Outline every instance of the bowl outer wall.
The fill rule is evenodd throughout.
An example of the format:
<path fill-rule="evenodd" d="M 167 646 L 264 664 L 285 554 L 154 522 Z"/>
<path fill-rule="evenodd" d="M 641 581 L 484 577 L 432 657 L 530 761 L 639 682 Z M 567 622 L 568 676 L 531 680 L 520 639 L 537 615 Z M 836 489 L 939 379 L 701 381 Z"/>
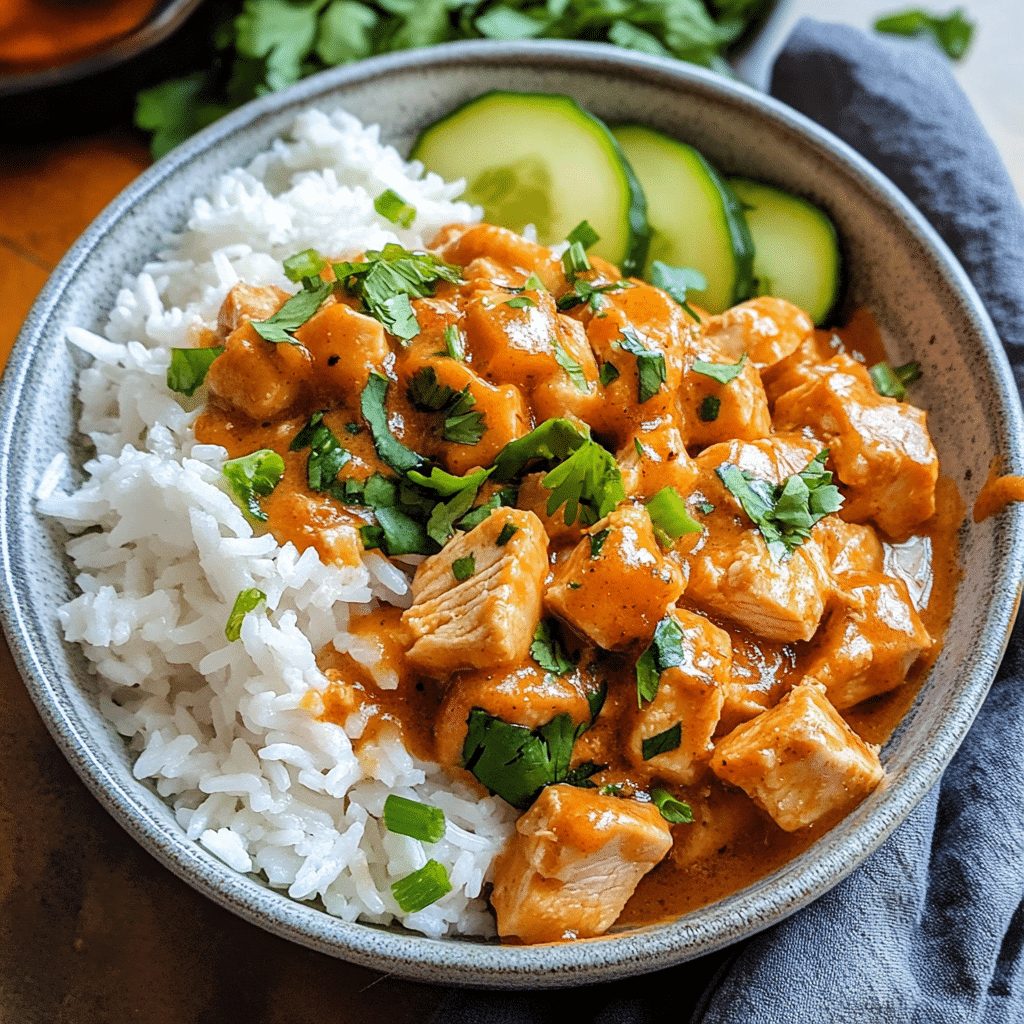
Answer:
<path fill-rule="evenodd" d="M 788 108 L 748 88 L 687 65 L 593 44 L 546 41 L 514 44 L 462 43 L 394 54 L 323 73 L 240 109 L 190 140 L 149 169 L 108 206 L 61 262 L 31 311 L 0 385 L 0 547 L 3 563 L 0 611 L 13 653 L 44 721 L 72 765 L 109 812 L 158 859 L 190 884 L 250 922 L 312 948 L 413 980 L 493 987 L 553 987 L 607 980 L 657 969 L 715 950 L 777 922 L 828 890 L 875 849 L 936 781 L 972 722 L 998 666 L 1019 600 L 1024 553 L 1024 511 L 1019 505 L 961 533 L 963 578 L 944 650 L 914 706 L 882 753 L 890 781 L 806 853 L 746 890 L 666 925 L 551 947 L 507 947 L 466 940 L 433 940 L 405 932 L 340 921 L 236 873 L 185 836 L 153 789 L 134 780 L 126 745 L 98 712 L 82 653 L 62 641 L 54 610 L 74 593 L 61 529 L 35 515 L 32 496 L 52 458 L 76 438 L 73 394 L 78 367 L 63 339 L 73 323 L 100 331 L 125 274 L 136 274 L 169 232 L 183 227 L 190 200 L 206 191 L 216 175 L 249 160 L 288 130 L 296 113 L 307 107 L 345 108 L 367 123 L 381 122 L 383 139 L 407 154 L 420 130 L 471 96 L 492 88 L 567 93 L 606 121 L 642 121 L 694 144 L 724 171 L 778 183 L 823 206 L 834 218 L 850 269 L 847 304 L 868 304 L 879 321 L 895 362 L 917 357 L 926 369 L 914 400 L 929 410 L 944 470 L 971 499 L 992 457 L 1001 456 L 1005 472 L 1024 472 L 1022 416 L 1015 386 L 995 331 L 967 277 L 937 235 L 895 187 L 846 145 Z"/>

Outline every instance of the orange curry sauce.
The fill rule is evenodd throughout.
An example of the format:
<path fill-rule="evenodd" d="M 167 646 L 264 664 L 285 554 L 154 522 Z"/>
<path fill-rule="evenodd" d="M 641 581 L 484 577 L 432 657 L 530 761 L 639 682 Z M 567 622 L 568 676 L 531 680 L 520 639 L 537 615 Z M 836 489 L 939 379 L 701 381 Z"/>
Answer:
<path fill-rule="evenodd" d="M 289 444 L 316 411 L 351 454 L 339 475 L 365 481 L 373 473 L 393 474 L 379 459 L 359 407 L 370 372 L 388 377 L 387 422 L 396 438 L 456 474 L 491 464 L 502 447 L 550 417 L 577 417 L 616 458 L 631 501 L 589 531 L 548 512 L 540 472 L 523 479 L 515 515 L 543 527 L 543 611 L 579 664 L 561 680 L 541 671 L 521 644 L 507 663 L 481 667 L 454 642 L 427 656 L 416 654 L 428 629 L 415 614 L 388 607 L 352 619 L 350 630 L 378 652 L 373 671 L 329 645 L 319 657 L 331 686 L 309 705 L 314 712 L 367 738 L 383 727 L 399 728 L 409 749 L 485 793 L 460 765 L 468 712 L 475 707 L 533 729 L 565 710 L 585 722 L 588 693 L 607 683 L 605 707 L 576 743 L 574 759 L 608 766 L 591 780 L 629 797 L 662 786 L 693 809 L 694 823 L 672 825 L 670 853 L 641 880 L 615 926 L 650 924 L 708 904 L 768 874 L 806 848 L 859 802 L 880 779 L 832 799 L 806 825 L 757 804 L 711 752 L 724 737 L 778 704 L 810 673 L 840 705 L 857 749 L 884 742 L 909 706 L 942 644 L 958 575 L 956 537 L 964 512 L 954 484 L 941 477 L 918 410 L 875 394 L 863 367 L 885 358 L 878 330 L 863 311 L 843 330 L 815 331 L 804 313 L 776 299 L 756 299 L 698 324 L 662 292 L 638 281 L 560 313 L 553 300 L 569 289 L 558 259 L 501 228 L 453 226 L 442 232 L 433 251 L 463 269 L 464 284 L 438 284 L 435 297 L 412 301 L 421 332 L 404 347 L 349 299 L 331 300 L 295 334 L 303 347 L 265 343 L 247 321 L 268 317 L 286 298 L 282 291 L 237 286 L 224 304 L 217 334 L 199 342 L 227 346 L 207 377 L 211 399 L 195 425 L 198 441 L 223 445 L 233 459 L 270 447 L 286 461 L 284 478 L 262 505 L 275 538 L 351 565 L 361 556 L 359 527 L 374 522 L 370 508 L 342 505 L 307 485 L 307 451 L 289 451 Z M 780 483 L 826 447 L 846 501 L 841 515 L 828 515 L 781 568 L 770 559 L 761 537 L 713 473 L 729 461 Z M 702 678 L 701 709 L 678 752 L 641 759 L 638 739 L 664 727 L 645 719 L 667 696 L 638 709 L 635 665 L 662 617 L 673 607 L 715 665 Z M 477 444 L 447 442 L 438 431 L 437 416 L 417 409 L 407 396 L 410 381 L 427 366 L 453 390 L 468 388 L 487 427 Z M 667 486 L 674 487 L 701 528 L 666 548 L 654 541 L 642 503 Z M 913 421 L 920 440 L 867 466 L 856 435 L 889 416 Z M 890 657 L 880 627 L 856 616 L 884 591 L 898 603 L 897 617 L 917 639 Z M 667 362 L 664 385 L 640 402 L 637 361 L 618 345 L 628 327 Z M 858 623 L 858 642 L 879 645 L 853 692 L 842 616 Z M 694 370 L 694 360 L 734 364 L 746 352 L 747 359 L 736 377 L 725 385 Z M 498 926 L 506 939 L 540 942 L 564 936 L 503 921 Z M 655 570 L 639 576 L 616 532 L 645 551 Z M 447 358 L 443 335 L 453 325 L 466 341 L 465 361 Z M 592 286 L 614 285 L 615 269 L 593 258 Z M 830 402 L 841 400 L 856 412 L 849 424 L 829 419 Z M 608 551 L 591 561 L 590 536 L 609 527 Z M 611 362 L 619 376 L 601 385 L 601 366 Z M 583 376 L 574 381 L 564 368 L 566 354 Z M 785 582 L 803 566 L 813 582 Z M 713 419 L 701 415 L 708 397 L 718 402 Z M 477 500 L 486 501 L 497 488 L 485 484 Z M 544 286 L 522 291 L 532 273 Z M 507 305 L 519 293 L 531 304 Z M 532 637 L 536 618 L 521 625 Z"/>

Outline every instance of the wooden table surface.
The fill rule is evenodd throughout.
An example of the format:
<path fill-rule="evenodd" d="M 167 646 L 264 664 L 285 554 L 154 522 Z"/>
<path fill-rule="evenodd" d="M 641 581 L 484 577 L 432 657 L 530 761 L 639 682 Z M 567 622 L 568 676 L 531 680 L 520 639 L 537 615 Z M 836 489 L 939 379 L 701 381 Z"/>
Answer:
<path fill-rule="evenodd" d="M 231 1024 L 292 1024 L 299 1021 L 402 1024 L 430 1019 L 442 996 L 441 989 L 401 981 L 308 950 L 268 934 L 221 909 L 163 868 L 108 816 L 69 767 L 35 711 L 4 642 L 0 641 L 0 1022 L 15 1024 L 125 1024 Z M 104 206 L 150 163 L 145 146 L 127 132 L 112 131 L 96 136 L 31 146 L 0 146 L 0 358 L 5 360 L 35 296 L 62 255 Z"/>

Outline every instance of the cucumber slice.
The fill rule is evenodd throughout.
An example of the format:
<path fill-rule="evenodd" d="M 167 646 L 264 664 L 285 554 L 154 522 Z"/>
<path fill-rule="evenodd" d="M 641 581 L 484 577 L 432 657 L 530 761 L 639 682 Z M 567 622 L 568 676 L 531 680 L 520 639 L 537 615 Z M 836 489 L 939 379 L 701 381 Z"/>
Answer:
<path fill-rule="evenodd" d="M 546 245 L 560 241 L 585 218 L 601 237 L 591 251 L 620 267 L 624 275 L 638 274 L 644 263 L 649 235 L 644 194 L 607 126 L 564 95 L 493 91 L 469 102 L 422 132 L 410 155 L 446 179 L 465 178 L 468 186 L 464 198 L 484 207 L 484 220 L 519 231 L 530 222 L 536 226 L 539 240 Z"/>
<path fill-rule="evenodd" d="M 696 149 L 656 130 L 638 125 L 625 125 L 612 129 L 647 196 L 649 220 L 653 231 L 647 263 L 659 260 L 669 265 L 696 269 L 707 279 L 707 290 L 689 292 L 696 304 L 715 314 L 753 295 L 753 245 L 741 207 L 727 184 Z"/>
<path fill-rule="evenodd" d="M 822 324 L 837 302 L 841 281 L 841 261 L 836 233 L 832 222 L 819 208 L 800 198 L 769 185 L 743 178 L 729 178 L 729 184 L 744 207 L 747 222 L 755 244 L 754 274 L 758 282 L 758 293 L 786 299 L 806 311 L 816 325 Z"/>

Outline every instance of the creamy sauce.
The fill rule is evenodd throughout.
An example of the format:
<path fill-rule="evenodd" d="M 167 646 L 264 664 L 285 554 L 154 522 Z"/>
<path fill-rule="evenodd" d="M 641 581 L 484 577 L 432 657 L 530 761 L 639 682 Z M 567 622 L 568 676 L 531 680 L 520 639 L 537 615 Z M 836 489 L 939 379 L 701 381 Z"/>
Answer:
<path fill-rule="evenodd" d="M 987 478 L 973 506 L 973 521 L 979 523 L 1003 510 L 1012 501 L 1024 501 L 1024 476 L 999 475 L 999 461 L 998 456 L 991 464 Z"/>
<path fill-rule="evenodd" d="M 459 764 L 468 711 L 474 707 L 533 729 L 565 710 L 580 724 L 588 717 L 588 698 L 606 684 L 606 702 L 593 724 L 576 742 L 573 761 L 607 766 L 592 779 L 629 797 L 665 785 L 662 767 L 626 754 L 638 726 L 636 664 L 658 620 L 687 587 L 679 604 L 732 646 L 729 686 L 714 740 L 778 703 L 822 656 L 824 630 L 779 618 L 761 630 L 725 600 L 732 585 L 741 599 L 750 587 L 733 581 L 735 553 L 752 543 L 751 522 L 728 501 L 700 453 L 741 432 L 728 455 L 763 478 L 787 479 L 830 442 L 840 458 L 844 437 L 827 441 L 820 425 L 803 427 L 774 449 L 769 407 L 821 376 L 818 367 L 834 357 L 848 358 L 851 394 L 862 385 L 856 369 L 886 358 L 880 334 L 865 310 L 839 331 L 815 331 L 797 310 L 783 326 L 807 339 L 759 375 L 752 361 L 724 387 L 691 370 L 693 356 L 722 364 L 738 330 L 716 317 L 702 331 L 659 291 L 642 284 L 611 292 L 600 313 L 583 305 L 557 316 L 547 290 L 530 291 L 534 306 L 509 307 L 499 279 L 520 290 L 532 271 L 557 295 L 567 289 L 560 265 L 539 247 L 500 236 L 492 252 L 474 250 L 454 231 L 448 234 L 444 257 L 465 267 L 466 285 L 438 285 L 436 297 L 412 301 L 422 332 L 405 347 L 344 305 L 327 306 L 298 332 L 306 348 L 267 345 L 237 316 L 222 330 L 227 348 L 211 369 L 211 402 L 196 422 L 198 440 L 223 445 L 234 459 L 266 447 L 282 454 L 286 474 L 261 505 L 277 540 L 315 548 L 325 561 L 357 563 L 361 552 L 359 527 L 375 522 L 370 508 L 345 505 L 309 488 L 306 450 L 290 451 L 290 444 L 315 411 L 350 452 L 339 479 L 364 482 L 373 474 L 393 475 L 378 457 L 358 401 L 370 371 L 388 376 L 387 419 L 396 438 L 457 474 L 489 464 L 505 445 L 547 417 L 574 415 L 592 425 L 595 437 L 617 456 L 628 493 L 647 500 L 664 486 L 674 486 L 705 530 L 685 537 L 666 553 L 626 522 L 616 558 L 629 583 L 590 578 L 605 563 L 589 558 L 580 529 L 545 513 L 546 491 L 526 481 L 520 492 L 519 507 L 532 509 L 548 532 L 547 609 L 557 608 L 550 579 L 565 576 L 583 604 L 582 619 L 560 610 L 564 639 L 578 666 L 553 682 L 529 657 L 499 666 L 438 671 L 409 662 L 416 624 L 395 607 L 353 616 L 347 653 L 328 645 L 317 659 L 331 685 L 306 703 L 311 713 L 345 727 L 357 744 L 395 726 L 414 755 L 443 764 L 452 776 L 486 792 Z M 674 825 L 672 851 L 640 883 L 616 927 L 650 924 L 706 905 L 765 876 L 807 848 L 843 815 L 827 812 L 811 826 L 785 832 L 747 796 L 698 765 L 696 782 L 671 784 L 672 794 L 692 807 L 695 823 Z M 841 712 L 845 720 L 867 743 L 882 744 L 906 712 L 940 649 L 958 576 L 956 536 L 965 511 L 951 480 L 933 480 L 935 514 L 892 537 L 873 538 L 887 577 L 902 580 L 934 645 L 917 660 L 901 685 Z M 476 444 L 454 444 L 440 434 L 437 415 L 415 407 L 409 382 L 426 366 L 454 390 L 469 388 L 488 427 Z M 637 364 L 616 342 L 624 325 L 642 332 L 651 347 L 664 353 L 666 386 L 639 403 Z M 453 326 L 471 337 L 465 363 L 444 358 L 444 330 Z M 778 573 L 783 605 L 790 572 L 807 553 L 799 547 L 791 562 L 764 568 Z M 698 412 L 708 394 L 722 400 L 719 424 L 704 423 Z M 1020 497 L 1012 486 L 985 485 L 990 504 Z M 806 555 L 810 580 L 824 579 L 823 554 Z M 574 384 L 561 369 L 566 352 L 587 385 Z M 616 271 L 596 261 L 595 283 L 614 284 Z M 597 371 L 612 362 L 619 376 L 600 387 Z M 859 509 L 871 510 L 862 491 L 850 487 Z M 824 553 L 829 542 L 823 531 L 813 548 Z M 825 600 L 808 584 L 807 604 Z M 551 338 L 558 338 L 563 358 L 555 359 Z M 872 392 L 868 401 L 894 411 Z M 631 619 L 649 624 L 631 633 Z"/>

